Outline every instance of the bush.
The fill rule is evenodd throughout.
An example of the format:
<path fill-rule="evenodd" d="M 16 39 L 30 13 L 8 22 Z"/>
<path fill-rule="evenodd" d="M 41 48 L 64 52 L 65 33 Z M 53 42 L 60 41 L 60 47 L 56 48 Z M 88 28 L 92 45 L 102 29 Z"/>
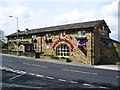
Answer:
<path fill-rule="evenodd" d="M 69 57 L 61 57 L 61 59 L 69 59 Z"/>
<path fill-rule="evenodd" d="M 51 58 L 58 59 L 59 59 L 61 58 L 55 55 L 51 55 Z"/>
<path fill-rule="evenodd" d="M 39 55 L 44 56 L 52 56 L 54 54 L 48 53 L 42 53 Z"/>
<path fill-rule="evenodd" d="M 51 53 L 42 53 L 39 55 L 44 56 L 50 56 L 51 58 L 58 59 L 65 59 L 69 62 L 70 62 L 69 57 L 60 57 L 55 55 Z"/>

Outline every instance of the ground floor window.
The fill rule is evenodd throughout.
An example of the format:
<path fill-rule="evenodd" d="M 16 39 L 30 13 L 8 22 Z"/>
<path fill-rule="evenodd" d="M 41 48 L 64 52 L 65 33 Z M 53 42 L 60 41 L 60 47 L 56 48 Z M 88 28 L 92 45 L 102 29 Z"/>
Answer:
<path fill-rule="evenodd" d="M 56 49 L 56 55 L 59 56 L 69 56 L 69 48 L 66 44 L 63 44 L 59 45 Z"/>

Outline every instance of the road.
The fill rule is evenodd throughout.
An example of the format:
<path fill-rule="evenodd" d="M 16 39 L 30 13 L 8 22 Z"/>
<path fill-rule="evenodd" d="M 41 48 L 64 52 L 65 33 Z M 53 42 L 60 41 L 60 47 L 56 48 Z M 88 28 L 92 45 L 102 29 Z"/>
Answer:
<path fill-rule="evenodd" d="M 120 75 L 118 71 L 110 70 L 100 69 L 87 67 L 77 66 L 62 64 L 46 62 L 39 60 L 41 61 L 36 60 L 21 58 L 14 57 L 3 55 L 2 58 L 2 67 L 9 70 L 11 69 L 11 71 L 16 72 L 22 72 L 29 73 L 31 75 L 35 75 L 42 78 L 42 77 L 46 77 L 48 79 L 61 81 L 59 82 L 66 82 L 83 85 L 90 87 L 99 86 L 99 88 L 118 88 L 120 84 L 119 82 L 120 80 L 119 74 Z"/>

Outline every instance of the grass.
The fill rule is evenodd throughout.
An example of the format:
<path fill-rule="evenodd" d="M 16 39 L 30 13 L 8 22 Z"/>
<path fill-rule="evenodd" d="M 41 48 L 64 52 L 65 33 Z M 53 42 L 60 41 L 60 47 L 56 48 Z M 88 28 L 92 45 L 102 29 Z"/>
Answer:
<path fill-rule="evenodd" d="M 58 59 L 69 59 L 69 57 L 60 57 L 50 53 L 43 53 L 39 55 L 44 56 L 50 56 L 51 58 Z"/>

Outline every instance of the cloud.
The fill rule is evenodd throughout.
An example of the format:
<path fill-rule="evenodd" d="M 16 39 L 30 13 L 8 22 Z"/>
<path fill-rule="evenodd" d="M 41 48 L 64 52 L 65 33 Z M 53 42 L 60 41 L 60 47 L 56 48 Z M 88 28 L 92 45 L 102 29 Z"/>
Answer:
<path fill-rule="evenodd" d="M 93 20 L 104 19 L 108 25 L 111 31 L 112 32 L 110 36 L 115 39 L 117 40 L 118 38 L 118 1 L 115 1 L 107 5 L 103 6 L 96 11 L 96 10 L 85 11 L 81 11 L 77 9 L 75 9 L 70 12 L 63 14 L 61 14 L 57 16 L 55 16 L 54 21 L 55 24 L 60 24 L 67 23 L 78 22 L 89 21 Z"/>
<path fill-rule="evenodd" d="M 101 14 L 105 16 L 109 15 L 116 16 L 114 17 L 118 16 L 118 1 L 116 1 L 112 2 L 112 3 L 102 7 L 100 10 L 100 12 L 103 13 Z"/>
<path fill-rule="evenodd" d="M 12 15 L 23 18 L 27 18 L 31 16 L 31 11 L 29 10 L 25 7 L 18 7 L 15 9 L 14 10 Z"/>
<path fill-rule="evenodd" d="M 24 7 L 20 6 L 22 7 L 0 7 L 0 18 L 1 16 L 0 23 L 0 29 L 2 30 L 7 34 L 14 33 L 16 30 L 16 20 L 13 20 L 8 17 L 11 16 L 11 15 L 15 17 L 19 17 L 19 19 L 26 20 L 26 19 L 31 17 L 32 15 L 32 11 L 27 8 L 28 7 Z"/>
<path fill-rule="evenodd" d="M 118 1 L 115 1 L 111 3 L 100 7 L 96 7 L 97 9 L 92 8 L 91 10 L 89 9 L 89 12 L 87 9 L 83 10 L 81 9 L 82 5 L 80 3 L 80 6 L 76 6 L 79 8 L 76 8 L 72 6 L 70 8 L 71 11 L 70 12 L 66 12 L 61 14 L 59 13 L 69 10 L 65 8 L 65 10 L 59 11 L 57 14 L 56 10 L 59 10 L 59 4 L 57 8 L 57 2 L 54 9 L 49 6 L 50 5 L 45 3 L 43 5 L 39 6 L 35 6 L 34 7 L 35 3 L 29 3 L 26 7 L 24 3 L 20 3 L 16 4 L 12 3 L 9 4 L 8 7 L 6 7 L 2 5 L 0 8 L 0 18 L 1 16 L 0 23 L 0 27 L 6 31 L 5 33 L 10 34 L 15 32 L 16 28 L 16 21 L 9 18 L 10 14 L 11 15 L 19 17 L 19 26 L 20 30 L 24 30 L 26 28 L 40 28 L 42 26 L 54 25 L 59 24 L 73 23 L 78 22 L 88 21 L 101 19 L 105 19 L 106 22 L 110 28 L 111 32 L 112 30 L 111 37 L 117 39 L 118 33 L 118 18 L 117 14 L 118 10 Z M 51 6 L 53 3 L 53 6 L 52 7 L 54 6 L 54 2 L 50 4 Z M 73 2 L 78 4 L 75 5 L 79 5 L 78 2 Z M 64 9 L 64 3 L 63 5 L 62 5 Z M 47 8 L 45 5 L 48 5 Z M 36 4 L 36 5 L 40 5 L 38 4 Z M 85 8 L 89 8 L 89 6 L 88 7 Z M 10 29 L 9 31 L 7 30 Z M 90 4 L 91 6 L 91 3 Z M 6 5 L 7 6 L 7 3 Z"/>
<path fill-rule="evenodd" d="M 1 19 L 0 22 L 2 26 L 10 24 L 8 22 L 8 17 L 12 15 L 13 16 L 17 17 L 24 18 L 24 19 L 30 17 L 32 12 L 25 7 L 16 7 L 18 8 L 10 7 L 0 7 L 0 15 Z"/>
<path fill-rule="evenodd" d="M 92 20 L 93 18 L 92 14 L 95 12 L 92 11 L 82 12 L 76 9 L 75 9 L 70 12 L 56 16 L 55 16 L 54 20 L 55 22 L 53 23 L 58 24 L 71 22 L 81 21 Z M 88 16 L 89 14 L 89 18 Z M 84 17 L 84 18 L 83 19 L 83 17 Z"/>
<path fill-rule="evenodd" d="M 117 40 L 118 38 L 118 1 L 116 1 L 112 2 L 112 3 L 102 7 L 103 8 L 101 8 L 99 13 L 101 13 L 101 17 L 104 18 L 107 23 L 108 24 L 111 31 L 111 32 L 110 36 L 115 39 Z"/>

